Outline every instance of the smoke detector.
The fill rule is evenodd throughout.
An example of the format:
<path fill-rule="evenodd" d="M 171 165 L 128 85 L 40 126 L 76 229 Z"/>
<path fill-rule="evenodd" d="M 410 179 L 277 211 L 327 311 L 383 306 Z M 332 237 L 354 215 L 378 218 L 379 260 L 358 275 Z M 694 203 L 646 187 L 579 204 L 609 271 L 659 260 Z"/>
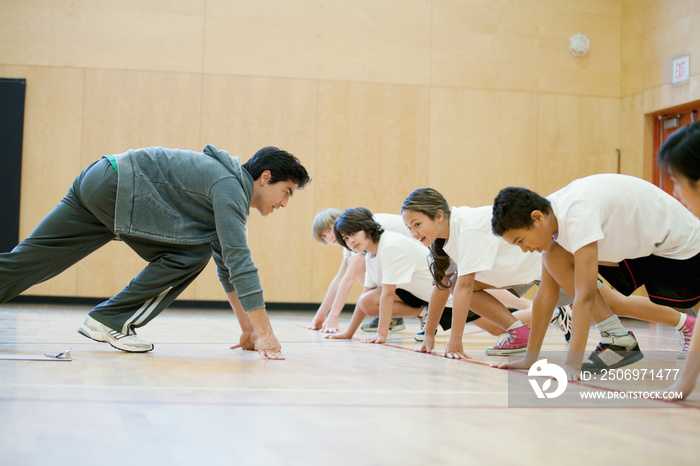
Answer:
<path fill-rule="evenodd" d="M 574 56 L 581 57 L 585 56 L 590 50 L 590 42 L 588 38 L 584 35 L 580 33 L 577 33 L 570 37 L 569 42 L 569 50 Z"/>

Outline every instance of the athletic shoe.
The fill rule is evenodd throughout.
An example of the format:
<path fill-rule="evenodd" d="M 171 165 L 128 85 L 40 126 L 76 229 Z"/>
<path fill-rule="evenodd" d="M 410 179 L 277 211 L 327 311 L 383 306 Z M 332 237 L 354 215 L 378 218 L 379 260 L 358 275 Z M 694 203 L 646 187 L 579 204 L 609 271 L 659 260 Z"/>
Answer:
<path fill-rule="evenodd" d="M 419 332 L 417 332 L 414 336 L 415 341 L 418 342 L 423 342 L 424 340 L 425 335 L 425 331 L 424 329 Z M 435 336 L 437 333 L 437 329 L 435 332 Z"/>
<path fill-rule="evenodd" d="M 392 332 L 396 332 L 404 330 L 405 326 L 403 318 L 392 318 L 391 321 L 389 331 Z M 361 330 L 367 332 L 376 332 L 378 328 L 379 318 L 377 317 L 369 323 L 361 326 Z"/>
<path fill-rule="evenodd" d="M 89 316 L 88 317 L 77 332 L 95 341 L 108 343 L 113 347 L 120 350 L 128 352 L 141 353 L 150 351 L 154 348 L 153 344 L 147 341 L 137 338 L 135 332 L 129 335 L 125 335 L 108 327 Z"/>
<path fill-rule="evenodd" d="M 572 307 L 570 304 L 565 306 L 560 306 L 556 308 L 554 314 L 553 318 L 550 323 L 550 324 L 564 332 L 564 337 L 567 343 L 569 342 L 571 337 L 572 315 Z"/>
<path fill-rule="evenodd" d="M 496 346 L 485 348 L 485 354 L 492 356 L 502 356 L 526 351 L 529 338 L 529 329 L 526 324 L 508 331 L 504 334 L 500 335 Z"/>
<path fill-rule="evenodd" d="M 604 369 L 613 369 L 625 366 L 643 359 L 643 353 L 641 352 L 636 338 L 632 332 L 628 332 L 628 334 L 623 336 L 613 336 L 606 333 L 602 333 L 602 340 L 597 347 L 589 356 L 588 360 L 584 361 L 582 365 L 582 372 L 598 373 Z"/>
<path fill-rule="evenodd" d="M 686 316 L 684 324 L 674 333 L 674 340 L 677 334 L 679 335 L 681 342 L 681 351 L 677 353 L 677 359 L 685 359 L 689 350 L 690 343 L 691 341 L 696 320 L 696 317 L 692 316 L 688 314 L 683 314 Z"/>
<path fill-rule="evenodd" d="M 425 332 L 425 326 L 427 322 L 428 312 L 428 307 L 424 306 L 419 316 L 420 322 L 420 332 L 416 333 L 414 337 L 415 341 L 420 342 L 424 342 Z M 434 333 L 437 334 L 437 328 Z"/>

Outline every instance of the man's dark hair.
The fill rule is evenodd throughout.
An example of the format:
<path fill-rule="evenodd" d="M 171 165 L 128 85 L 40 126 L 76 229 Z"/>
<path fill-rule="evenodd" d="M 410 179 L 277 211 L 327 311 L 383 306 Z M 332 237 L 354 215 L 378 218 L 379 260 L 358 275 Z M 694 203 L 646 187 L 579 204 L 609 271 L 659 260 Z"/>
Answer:
<path fill-rule="evenodd" d="M 263 148 L 258 151 L 246 162 L 242 166 L 251 175 L 254 180 L 257 180 L 265 170 L 269 170 L 272 176 L 269 182 L 274 183 L 282 181 L 291 181 L 298 185 L 296 189 L 301 189 L 308 184 L 311 180 L 306 170 L 295 156 L 288 152 L 273 146 L 269 146 Z"/>
<path fill-rule="evenodd" d="M 349 249 L 343 238 L 345 236 L 351 235 L 359 231 L 363 230 L 374 243 L 378 243 L 380 239 L 381 235 L 384 231 L 381 225 L 375 221 L 373 215 L 368 209 L 361 207 L 348 209 L 335 221 L 334 228 L 334 234 L 338 243 L 347 249 Z"/>
<path fill-rule="evenodd" d="M 546 214 L 551 214 L 551 204 L 547 199 L 532 191 L 521 187 L 509 187 L 501 190 L 494 200 L 492 218 L 492 230 L 495 235 L 501 236 L 507 231 L 517 229 L 531 229 L 534 222 L 531 216 L 532 211 L 538 210 Z"/>
<path fill-rule="evenodd" d="M 657 160 L 661 167 L 665 167 L 673 174 L 681 175 L 691 181 L 696 182 L 700 179 L 700 122 L 695 122 L 681 128 L 671 135 L 669 139 L 664 143 L 659 151 Z"/>

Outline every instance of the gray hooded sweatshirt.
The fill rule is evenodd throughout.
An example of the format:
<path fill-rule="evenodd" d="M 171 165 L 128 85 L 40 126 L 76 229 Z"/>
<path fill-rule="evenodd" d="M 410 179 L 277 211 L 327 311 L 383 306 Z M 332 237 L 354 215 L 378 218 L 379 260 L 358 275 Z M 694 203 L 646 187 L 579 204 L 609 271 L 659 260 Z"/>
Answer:
<path fill-rule="evenodd" d="M 246 312 L 265 306 L 261 284 L 247 244 L 246 226 L 253 195 L 253 180 L 250 174 L 242 168 L 239 159 L 208 144 L 201 153 L 191 151 L 153 147 L 133 150 L 114 156 L 118 169 L 118 182 L 115 212 L 115 234 L 139 237 L 170 244 L 211 244 L 219 279 L 227 293 L 235 290 Z"/>

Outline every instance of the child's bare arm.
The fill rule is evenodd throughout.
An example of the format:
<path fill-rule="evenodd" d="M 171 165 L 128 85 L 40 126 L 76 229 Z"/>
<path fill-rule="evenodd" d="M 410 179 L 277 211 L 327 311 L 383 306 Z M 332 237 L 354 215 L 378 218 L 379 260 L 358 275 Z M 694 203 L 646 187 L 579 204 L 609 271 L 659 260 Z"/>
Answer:
<path fill-rule="evenodd" d="M 450 289 L 442 290 L 434 286 L 428 307 L 428 315 L 424 330 L 424 340 L 418 352 L 423 352 L 427 353 L 431 352 L 434 347 L 435 338 L 435 334 L 446 305 L 450 295 Z"/>
<path fill-rule="evenodd" d="M 325 335 L 325 338 L 334 339 L 350 339 L 352 338 L 364 319 L 365 313 L 356 305 L 348 328 L 345 332 Z M 365 288 L 363 291 L 363 295 L 368 289 Z"/>
<path fill-rule="evenodd" d="M 697 319 L 694 327 L 694 331 L 687 358 L 678 378 L 671 386 L 662 391 L 664 393 L 680 393 L 679 398 L 673 398 L 674 401 L 687 398 L 694 389 L 700 372 L 700 319 Z"/>
<path fill-rule="evenodd" d="M 329 286 L 322 302 L 313 319 L 311 324 L 307 328 L 314 330 L 322 329 L 323 324 L 327 317 L 329 310 L 331 310 L 332 305 L 337 295 L 338 288 L 344 274 L 347 269 L 347 259 L 343 259 L 335 276 Z"/>
<path fill-rule="evenodd" d="M 448 343 L 444 356 L 453 359 L 469 359 L 470 357 L 464 352 L 462 340 L 464 330 L 470 306 L 475 279 L 475 273 L 458 276 L 453 289 L 453 309 L 452 326 Z"/>
<path fill-rule="evenodd" d="M 575 292 L 573 307 L 571 339 L 565 367 L 570 380 L 579 380 L 583 357 L 587 342 L 591 319 L 596 305 L 596 299 L 600 299 L 597 287 L 598 267 L 598 250 L 597 241 L 582 247 L 574 253 L 574 270 Z"/>
<path fill-rule="evenodd" d="M 323 324 L 321 331 L 331 333 L 338 331 L 338 319 L 341 312 L 346 303 L 351 290 L 359 274 L 364 275 L 364 268 L 365 260 L 363 255 L 356 255 L 344 261 L 345 266 L 330 310 Z"/>
<path fill-rule="evenodd" d="M 388 335 L 393 312 L 394 303 L 396 299 L 396 285 L 390 285 L 384 284 L 381 288 L 381 294 L 379 304 L 379 321 L 376 335 L 369 337 L 360 340 L 364 343 L 385 343 Z"/>

